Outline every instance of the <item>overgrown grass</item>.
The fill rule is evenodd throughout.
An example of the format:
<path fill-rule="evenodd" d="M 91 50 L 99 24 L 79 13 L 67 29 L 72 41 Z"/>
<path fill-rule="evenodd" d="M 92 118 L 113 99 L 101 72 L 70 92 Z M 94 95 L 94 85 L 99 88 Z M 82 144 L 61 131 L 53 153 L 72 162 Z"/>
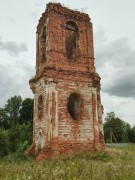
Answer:
<path fill-rule="evenodd" d="M 129 145 L 125 147 L 107 148 L 101 152 L 90 152 L 78 154 L 70 156 L 63 156 L 57 159 L 48 159 L 37 163 L 34 158 L 30 157 L 26 158 L 22 155 L 10 155 L 0 160 L 0 179 L 3 180 L 30 180 L 28 179 L 35 180 L 135 180 L 135 145 Z"/>

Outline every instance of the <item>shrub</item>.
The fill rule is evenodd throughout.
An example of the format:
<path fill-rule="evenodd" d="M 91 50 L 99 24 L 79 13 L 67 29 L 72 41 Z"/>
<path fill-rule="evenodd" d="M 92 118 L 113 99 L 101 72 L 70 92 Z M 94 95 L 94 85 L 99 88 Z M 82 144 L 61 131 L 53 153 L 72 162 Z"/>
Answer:
<path fill-rule="evenodd" d="M 9 150 L 9 131 L 7 130 L 3 130 L 5 129 L 0 128 L 0 156 L 3 156 L 8 154 Z"/>

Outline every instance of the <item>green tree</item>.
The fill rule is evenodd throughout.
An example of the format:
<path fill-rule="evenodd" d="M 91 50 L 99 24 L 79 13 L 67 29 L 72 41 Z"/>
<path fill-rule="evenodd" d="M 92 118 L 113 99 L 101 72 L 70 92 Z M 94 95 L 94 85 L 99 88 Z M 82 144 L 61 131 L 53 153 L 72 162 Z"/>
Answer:
<path fill-rule="evenodd" d="M 133 127 L 129 129 L 128 134 L 129 141 L 132 143 L 135 143 L 135 126 L 133 126 Z"/>
<path fill-rule="evenodd" d="M 4 129 L 9 129 L 10 127 L 10 123 L 9 118 L 7 114 L 5 109 L 4 108 L 0 108 L 0 127 Z"/>
<path fill-rule="evenodd" d="M 15 94 L 15 96 L 10 98 L 10 99 L 7 100 L 7 104 L 5 104 L 5 110 L 10 119 L 11 123 L 13 126 L 19 122 L 20 111 L 22 104 L 22 100 L 21 96 L 16 96 Z"/>
<path fill-rule="evenodd" d="M 117 142 L 116 141 L 119 143 L 120 142 L 127 142 L 129 141 L 128 136 L 128 130 L 130 129 L 130 125 L 129 124 L 124 122 L 124 121 L 120 119 L 115 116 L 114 112 L 109 112 L 111 113 L 107 113 L 107 115 L 105 119 L 104 128 L 104 137 L 106 142 L 110 141 L 112 139 L 113 142 Z"/>
<path fill-rule="evenodd" d="M 21 124 L 23 125 L 18 124 L 15 126 L 14 127 L 12 126 L 10 131 L 9 132 L 9 139 L 10 145 L 9 143 L 10 152 L 15 152 L 19 151 L 20 147 L 21 149 L 23 145 L 26 141 L 28 146 L 29 145 L 32 143 L 32 128 L 31 123 L 26 123 L 28 124 Z"/>
<path fill-rule="evenodd" d="M 33 99 L 27 98 L 22 101 L 22 100 L 21 96 L 14 96 L 9 99 L 8 99 L 6 104 L 5 104 L 4 108 L 0 108 L 0 126 L 1 130 L 0 135 L 0 156 L 8 154 L 10 151 L 10 153 L 15 152 L 19 152 L 17 151 L 24 152 L 21 150 L 25 150 L 26 147 L 32 143 L 32 139 L 33 121 L 33 103 L 34 105 Z"/>
<path fill-rule="evenodd" d="M 26 98 L 22 103 L 22 106 L 20 110 L 20 122 L 21 124 L 26 123 L 27 123 L 31 122 L 32 124 L 33 120 L 33 114 L 34 100 L 30 98 Z"/>
<path fill-rule="evenodd" d="M 3 156 L 8 154 L 9 152 L 9 131 L 2 128 L 0 128 L 0 156 Z"/>

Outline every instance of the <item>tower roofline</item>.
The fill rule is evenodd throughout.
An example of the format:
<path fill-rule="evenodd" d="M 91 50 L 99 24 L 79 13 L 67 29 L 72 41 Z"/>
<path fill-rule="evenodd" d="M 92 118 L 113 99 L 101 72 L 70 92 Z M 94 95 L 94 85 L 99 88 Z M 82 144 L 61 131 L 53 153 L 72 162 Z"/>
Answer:
<path fill-rule="evenodd" d="M 88 14 L 81 12 L 77 10 L 72 10 L 68 8 L 63 6 L 59 3 L 53 3 L 51 2 L 46 5 L 46 9 L 44 13 L 42 13 L 42 15 L 40 19 L 39 18 L 39 22 L 37 28 L 38 29 L 41 25 L 49 12 L 51 12 L 66 16 L 67 18 L 67 16 L 73 19 L 77 19 L 81 21 L 89 21 L 91 20 Z"/>

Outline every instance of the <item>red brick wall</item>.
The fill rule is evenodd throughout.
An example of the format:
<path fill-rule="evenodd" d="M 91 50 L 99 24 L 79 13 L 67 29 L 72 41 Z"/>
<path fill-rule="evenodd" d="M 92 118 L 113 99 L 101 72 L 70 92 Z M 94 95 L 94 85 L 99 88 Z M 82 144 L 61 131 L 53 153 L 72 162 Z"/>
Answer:
<path fill-rule="evenodd" d="M 34 130 L 33 139 L 35 152 L 39 154 L 39 159 L 50 156 L 57 155 L 63 153 L 70 153 L 76 151 L 82 151 L 96 148 L 100 149 L 104 148 L 104 144 L 102 122 L 102 117 L 103 109 L 100 98 L 100 78 L 95 71 L 94 63 L 93 40 L 93 33 L 91 21 L 88 15 L 77 11 L 73 11 L 56 3 L 48 3 L 46 12 L 42 16 L 37 27 L 37 51 L 36 70 L 36 74 L 34 78 L 30 80 L 30 85 L 32 90 L 35 95 L 34 124 Z M 77 58 L 73 59 L 67 59 L 66 48 L 66 38 L 69 31 L 65 26 L 66 22 L 71 21 L 71 20 L 75 23 L 78 29 L 77 32 L 77 45 L 78 51 Z M 70 114 L 67 107 L 68 99 L 72 93 L 78 93 L 81 99 L 80 114 L 76 120 L 73 119 Z M 41 95 L 43 98 L 43 113 L 42 117 L 39 117 L 38 99 Z M 46 27 L 46 37 L 43 42 L 42 36 L 44 27 Z M 44 51 L 42 46 L 45 46 Z M 43 58 L 45 54 L 45 58 Z"/>

